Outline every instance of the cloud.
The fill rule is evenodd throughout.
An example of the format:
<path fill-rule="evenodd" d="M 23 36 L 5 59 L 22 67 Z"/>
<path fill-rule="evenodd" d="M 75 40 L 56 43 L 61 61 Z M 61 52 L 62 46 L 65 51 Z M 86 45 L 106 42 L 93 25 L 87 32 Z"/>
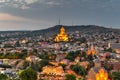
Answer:
<path fill-rule="evenodd" d="M 57 5 L 61 5 L 61 3 L 50 1 L 48 2 L 45 3 L 45 4 L 53 6 Z"/>
<path fill-rule="evenodd" d="M 40 0 L 0 0 L 0 5 L 5 5 L 1 7 L 7 6 L 17 8 L 24 9 L 28 9 L 30 4 L 32 4 L 38 2 Z"/>
<path fill-rule="evenodd" d="M 23 9 L 29 9 L 31 4 L 35 4 L 36 3 L 45 5 L 50 6 L 59 6 L 63 4 L 63 0 L 0 0 L 0 5 L 2 5 L 2 7 L 6 6 L 11 7 Z M 64 2 L 66 2 L 65 0 Z"/>
<path fill-rule="evenodd" d="M 50 22 L 51 21 L 41 20 L 37 20 L 29 19 L 22 17 L 12 15 L 5 13 L 0 13 L 0 22 L 6 22 L 4 21 L 9 22 L 24 22 L 33 23 L 37 23 L 46 24 L 46 22 Z"/>
<path fill-rule="evenodd" d="M 0 3 L 4 3 L 6 1 L 4 0 L 0 0 Z"/>
<path fill-rule="evenodd" d="M 31 4 L 36 2 L 40 0 L 24 0 L 27 4 Z"/>
<path fill-rule="evenodd" d="M 35 29 L 40 29 L 48 26 L 54 24 L 50 21 L 46 20 L 38 20 L 30 19 L 22 17 L 16 16 L 10 14 L 4 13 L 0 13 L 0 27 L 1 29 L 0 30 L 16 30 L 14 29 L 18 30 L 23 29 L 28 30 L 26 29 L 30 30 Z M 42 27 L 39 27 L 40 26 Z"/>
<path fill-rule="evenodd" d="M 30 4 L 34 3 L 40 0 L 0 0 L 0 3 L 19 3 L 24 4 L 22 3 Z"/>
<path fill-rule="evenodd" d="M 26 19 L 22 17 L 15 16 L 5 13 L 0 13 L 0 21 L 31 21 L 28 19 Z"/>

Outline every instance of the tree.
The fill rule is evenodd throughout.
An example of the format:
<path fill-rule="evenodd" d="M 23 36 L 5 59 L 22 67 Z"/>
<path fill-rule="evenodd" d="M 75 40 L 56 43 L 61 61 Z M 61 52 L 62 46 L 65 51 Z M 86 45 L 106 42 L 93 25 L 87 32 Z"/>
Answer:
<path fill-rule="evenodd" d="M 103 50 L 109 52 L 114 53 L 115 52 L 112 48 L 106 49 L 106 48 Z"/>
<path fill-rule="evenodd" d="M 107 62 L 103 63 L 106 65 L 102 66 L 109 72 L 113 69 L 113 67 L 111 63 Z"/>
<path fill-rule="evenodd" d="M 113 72 L 109 74 L 109 76 L 110 80 L 120 80 L 120 71 L 116 71 L 118 72 Z"/>
<path fill-rule="evenodd" d="M 84 67 L 83 66 L 79 66 L 78 64 L 76 65 L 72 65 L 70 66 L 71 70 L 72 70 L 77 74 L 83 76 L 87 75 L 86 74 L 86 71 Z"/>
<path fill-rule="evenodd" d="M 34 55 L 37 55 L 38 51 L 37 49 L 33 49 L 33 51 L 32 51 Z"/>
<path fill-rule="evenodd" d="M 75 58 L 78 54 L 73 51 L 71 51 L 71 53 L 70 51 L 66 57 L 68 59 L 72 61 L 74 61 Z"/>
<path fill-rule="evenodd" d="M 71 74 L 67 74 L 65 77 L 67 78 L 64 80 L 76 80 L 76 76 L 75 76 Z"/>
<path fill-rule="evenodd" d="M 38 72 L 39 70 L 41 72 L 43 67 L 47 65 L 49 65 L 49 61 L 47 60 L 42 60 L 36 64 L 38 68 Z"/>
<path fill-rule="evenodd" d="M 50 54 L 49 57 L 50 60 L 55 60 L 56 58 L 56 54 Z"/>
<path fill-rule="evenodd" d="M 39 54 L 39 58 L 41 59 L 45 59 L 49 60 L 49 56 L 47 52 L 43 52 L 45 53 Z"/>
<path fill-rule="evenodd" d="M 25 50 L 22 50 L 22 53 L 26 55 L 27 55 L 27 49 L 23 49 Z"/>
<path fill-rule="evenodd" d="M 21 69 L 26 69 L 29 65 L 30 67 L 30 63 L 26 61 L 24 61 L 23 64 L 23 68 Z"/>
<path fill-rule="evenodd" d="M 20 57 L 21 55 L 23 59 L 25 59 L 27 55 L 27 49 L 26 49 L 22 50 Z"/>
<path fill-rule="evenodd" d="M 6 44 L 5 43 L 4 48 L 12 48 L 14 47 L 10 44 Z"/>
<path fill-rule="evenodd" d="M 5 53 L 0 53 L 0 59 L 3 59 L 5 57 L 4 54 Z"/>
<path fill-rule="evenodd" d="M 20 47 L 21 46 L 19 42 L 20 41 L 17 41 L 14 46 L 16 47 Z"/>
<path fill-rule="evenodd" d="M 37 80 L 37 72 L 30 68 L 27 69 L 21 72 L 21 74 L 19 76 L 21 80 Z"/>
<path fill-rule="evenodd" d="M 0 80 L 7 80 L 8 79 L 7 75 L 3 74 L 0 74 Z"/>
<path fill-rule="evenodd" d="M 86 52 L 82 51 L 83 52 L 79 55 L 82 57 L 86 58 Z"/>
<path fill-rule="evenodd" d="M 63 67 L 64 71 L 66 69 L 64 68 L 68 65 L 60 63 L 58 65 Z"/>
<path fill-rule="evenodd" d="M 43 67 L 49 64 L 49 61 L 47 60 L 42 60 L 38 63 Z"/>
<path fill-rule="evenodd" d="M 90 61 L 88 67 L 87 65 L 86 72 L 88 73 L 91 68 L 95 66 L 94 62 L 92 61 Z"/>
<path fill-rule="evenodd" d="M 92 54 L 91 54 L 87 56 L 87 59 L 90 61 L 94 60 L 94 58 Z"/>
<path fill-rule="evenodd" d="M 81 43 L 86 43 L 86 41 L 87 41 L 85 37 L 83 37 L 80 39 Z"/>

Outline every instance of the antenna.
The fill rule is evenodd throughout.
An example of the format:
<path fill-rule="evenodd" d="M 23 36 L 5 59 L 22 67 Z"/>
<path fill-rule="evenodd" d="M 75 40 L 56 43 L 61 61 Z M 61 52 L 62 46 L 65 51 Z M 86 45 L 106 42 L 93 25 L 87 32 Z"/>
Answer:
<path fill-rule="evenodd" d="M 72 21 L 72 27 L 74 24 L 73 19 Z"/>
<path fill-rule="evenodd" d="M 60 15 L 59 18 L 58 24 L 60 25 L 61 24 Z"/>

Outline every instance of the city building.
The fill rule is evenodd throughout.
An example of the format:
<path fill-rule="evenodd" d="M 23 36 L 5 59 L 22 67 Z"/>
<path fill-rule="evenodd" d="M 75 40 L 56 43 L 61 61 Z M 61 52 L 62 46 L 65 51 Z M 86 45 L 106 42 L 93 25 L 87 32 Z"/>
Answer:
<path fill-rule="evenodd" d="M 68 40 L 68 36 L 65 31 L 65 28 L 63 27 L 61 27 L 59 35 L 58 33 L 54 40 L 56 42 L 62 42 L 60 41 L 67 42 Z"/>

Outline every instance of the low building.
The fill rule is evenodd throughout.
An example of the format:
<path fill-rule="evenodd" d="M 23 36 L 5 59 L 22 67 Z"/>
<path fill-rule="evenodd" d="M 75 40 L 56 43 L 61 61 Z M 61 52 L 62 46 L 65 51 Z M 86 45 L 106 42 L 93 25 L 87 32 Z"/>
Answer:
<path fill-rule="evenodd" d="M 120 53 L 120 43 L 113 43 L 115 44 L 111 44 L 111 48 L 114 49 L 116 53 Z"/>
<path fill-rule="evenodd" d="M 32 55 L 28 57 L 27 56 L 26 61 L 35 62 L 42 60 L 38 57 L 33 55 Z"/>
<path fill-rule="evenodd" d="M 113 62 L 113 71 L 117 71 L 120 70 L 120 63 L 119 62 L 115 62 L 114 64 Z"/>
<path fill-rule="evenodd" d="M 39 77 L 42 79 L 51 80 L 64 80 L 64 74 L 65 76 L 63 68 L 60 66 L 61 67 L 49 66 L 45 66 L 44 68 L 43 66 L 42 72 L 41 72 Z"/>
<path fill-rule="evenodd" d="M 93 67 L 93 69 L 92 67 L 88 73 L 87 78 L 87 80 L 97 80 L 96 77 L 96 76 L 102 68 L 102 71 L 103 69 L 105 73 L 107 73 L 105 69 L 101 67 Z M 104 80 L 106 79 L 102 79 L 100 80 Z M 99 80 L 99 79 L 98 78 L 98 80 Z"/>

